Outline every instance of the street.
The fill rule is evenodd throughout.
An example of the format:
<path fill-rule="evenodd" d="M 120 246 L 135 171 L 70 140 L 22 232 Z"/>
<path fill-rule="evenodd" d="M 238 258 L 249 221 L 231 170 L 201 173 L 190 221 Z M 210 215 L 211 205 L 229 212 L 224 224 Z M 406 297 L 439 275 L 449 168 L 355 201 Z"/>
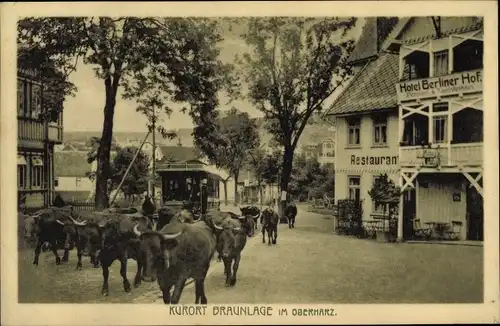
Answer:
<path fill-rule="evenodd" d="M 224 282 L 223 264 L 213 261 L 205 283 L 206 295 L 209 303 L 434 303 L 464 303 L 483 302 L 483 247 L 430 244 L 389 244 L 368 240 L 335 235 L 332 231 L 332 218 L 299 209 L 295 230 L 289 229 L 287 225 L 279 224 L 278 243 L 272 247 L 262 243 L 262 236 L 260 232 L 250 239 L 243 251 L 235 287 L 226 289 Z M 92 268 L 87 257 L 84 261 L 83 271 L 75 271 L 76 253 L 72 250 L 69 264 L 55 266 L 52 253 L 42 253 L 40 265 L 36 268 L 31 265 L 33 252 L 20 252 L 20 275 L 19 302 L 96 303 L 163 303 L 156 283 L 143 283 L 128 294 L 123 291 L 118 262 L 113 264 L 110 275 L 110 296 L 104 298 L 99 294 L 102 280 L 101 270 Z M 189 304 L 194 303 L 194 287 L 191 283 L 185 288 L 180 303 Z M 131 281 L 136 271 L 135 262 L 129 259 L 128 277 Z"/>

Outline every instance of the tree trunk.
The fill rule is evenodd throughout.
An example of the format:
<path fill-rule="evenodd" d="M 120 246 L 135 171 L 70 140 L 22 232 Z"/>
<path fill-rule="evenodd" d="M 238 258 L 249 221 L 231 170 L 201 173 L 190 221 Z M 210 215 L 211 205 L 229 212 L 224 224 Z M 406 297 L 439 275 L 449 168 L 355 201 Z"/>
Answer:
<path fill-rule="evenodd" d="M 240 200 L 241 199 L 237 197 L 238 193 L 238 183 L 239 171 L 238 171 L 234 173 L 234 180 L 235 184 L 234 193 L 234 199 L 233 206 L 237 206 Z"/>
<path fill-rule="evenodd" d="M 223 181 L 224 191 L 224 198 L 225 206 L 229 205 L 228 204 L 228 200 L 227 185 L 227 181 L 229 180 L 225 180 Z"/>
<path fill-rule="evenodd" d="M 95 203 L 95 208 L 98 212 L 109 207 L 108 181 L 110 168 L 110 151 L 112 139 L 113 127 L 114 111 L 116 103 L 116 90 L 111 83 L 111 79 L 109 76 L 105 81 L 106 101 L 104 109 L 104 118 L 102 134 L 97 156 L 98 164 L 97 162 L 96 180 Z"/>
<path fill-rule="evenodd" d="M 260 209 L 262 209 L 263 200 L 261 181 L 258 182 L 259 195 L 259 199 Z"/>
<path fill-rule="evenodd" d="M 278 202 L 279 200 L 278 211 L 279 217 L 283 217 L 284 210 L 286 206 L 287 200 L 281 200 L 281 195 L 282 191 L 286 191 L 288 195 L 288 186 L 290 179 L 292 171 L 293 155 L 293 148 L 286 146 L 283 156 L 283 162 L 279 188 L 280 188 Z"/>

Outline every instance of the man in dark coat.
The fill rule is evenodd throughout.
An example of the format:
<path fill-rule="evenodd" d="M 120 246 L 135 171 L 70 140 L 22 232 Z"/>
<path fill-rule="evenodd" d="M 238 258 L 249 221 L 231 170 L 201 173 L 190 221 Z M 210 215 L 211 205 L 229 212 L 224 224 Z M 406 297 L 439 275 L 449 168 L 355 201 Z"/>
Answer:
<path fill-rule="evenodd" d="M 58 192 L 54 200 L 53 205 L 55 207 L 65 207 L 66 205 L 65 201 L 62 198 Z"/>

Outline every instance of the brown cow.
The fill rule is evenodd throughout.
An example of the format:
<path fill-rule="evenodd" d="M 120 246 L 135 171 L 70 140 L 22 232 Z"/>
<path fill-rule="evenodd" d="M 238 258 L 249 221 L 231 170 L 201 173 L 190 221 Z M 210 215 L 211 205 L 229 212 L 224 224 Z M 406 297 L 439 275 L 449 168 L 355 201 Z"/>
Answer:
<path fill-rule="evenodd" d="M 148 282 L 152 282 L 158 279 L 158 283 L 163 295 L 164 304 L 177 304 L 182 294 L 183 289 L 188 278 L 193 278 L 195 282 L 195 303 L 207 304 L 204 288 L 204 283 L 216 246 L 215 238 L 211 229 L 205 222 L 201 221 L 193 223 L 184 223 L 176 221 L 167 225 L 160 231 L 139 231 L 137 225 L 133 230 L 140 239 L 140 251 L 144 261 L 144 269 L 142 279 Z M 174 287 L 173 294 L 170 298 L 170 289 Z"/>

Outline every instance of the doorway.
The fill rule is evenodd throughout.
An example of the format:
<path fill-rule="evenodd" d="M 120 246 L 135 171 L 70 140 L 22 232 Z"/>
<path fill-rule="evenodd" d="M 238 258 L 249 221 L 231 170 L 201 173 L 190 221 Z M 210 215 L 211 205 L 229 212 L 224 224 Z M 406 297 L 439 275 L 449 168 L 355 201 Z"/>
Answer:
<path fill-rule="evenodd" d="M 481 194 L 476 190 L 476 188 L 471 185 L 467 186 L 466 195 L 466 209 L 467 231 L 467 240 L 484 241 L 484 209 L 483 198 Z"/>
<path fill-rule="evenodd" d="M 406 190 L 403 194 L 403 239 L 411 239 L 413 236 L 413 221 L 416 216 L 416 190 L 413 188 Z"/>

